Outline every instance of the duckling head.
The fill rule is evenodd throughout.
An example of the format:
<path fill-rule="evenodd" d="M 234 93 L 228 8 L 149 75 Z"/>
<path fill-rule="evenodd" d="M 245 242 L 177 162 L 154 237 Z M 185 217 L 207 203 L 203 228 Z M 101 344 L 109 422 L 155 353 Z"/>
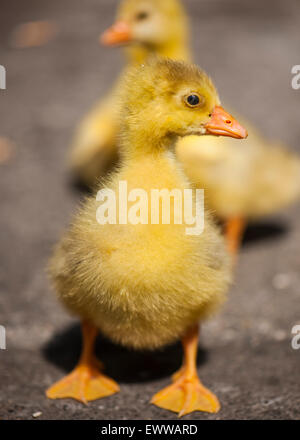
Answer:
<path fill-rule="evenodd" d="M 187 21 L 186 16 L 179 0 L 123 0 L 119 9 L 116 23 L 101 35 L 101 41 L 103 45 L 113 46 L 126 43 L 131 45 L 132 50 L 136 44 L 150 52 L 154 52 L 174 58 L 177 55 L 171 51 L 173 47 L 178 49 L 178 45 L 183 44 L 187 38 Z"/>
<path fill-rule="evenodd" d="M 149 143 L 159 145 L 168 145 L 167 139 L 171 141 L 178 136 L 197 135 L 203 135 L 207 134 L 221 136 L 228 136 L 240 139 L 247 137 L 247 131 L 230 115 L 220 106 L 220 100 L 214 84 L 205 72 L 194 65 L 159 57 L 155 57 L 137 68 L 133 68 L 125 80 L 124 93 L 122 97 L 123 107 L 122 119 L 124 123 L 125 132 L 130 132 L 133 137 L 134 144 L 142 148 Z"/>

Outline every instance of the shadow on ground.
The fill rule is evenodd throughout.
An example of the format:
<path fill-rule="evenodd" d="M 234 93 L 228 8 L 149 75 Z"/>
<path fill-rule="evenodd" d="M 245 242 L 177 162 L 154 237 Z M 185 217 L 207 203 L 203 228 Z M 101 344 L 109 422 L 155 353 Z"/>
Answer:
<path fill-rule="evenodd" d="M 285 238 L 290 231 L 290 226 L 282 221 L 278 220 L 271 220 L 265 221 L 257 222 L 249 224 L 245 232 L 243 240 L 243 247 L 250 246 L 254 245 L 260 242 L 273 241 Z"/>
<path fill-rule="evenodd" d="M 160 350 L 153 351 L 131 351 L 112 343 L 101 335 L 97 340 L 96 347 L 96 355 L 104 363 L 107 374 L 112 377 L 118 382 L 123 383 L 140 383 L 159 379 L 171 376 L 181 367 L 182 357 L 182 350 L 180 342 Z M 66 328 L 63 332 L 56 333 L 41 351 L 46 359 L 68 373 L 73 369 L 79 358 L 81 350 L 81 337 L 80 324 Z M 207 352 L 199 347 L 198 354 L 198 366 L 200 366 L 208 361 Z"/>

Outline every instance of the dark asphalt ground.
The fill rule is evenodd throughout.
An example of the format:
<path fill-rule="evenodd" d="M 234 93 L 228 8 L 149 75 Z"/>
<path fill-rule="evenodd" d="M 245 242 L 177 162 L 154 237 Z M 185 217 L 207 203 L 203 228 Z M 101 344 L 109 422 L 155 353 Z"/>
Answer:
<path fill-rule="evenodd" d="M 116 0 L 62 0 L 54 2 L 36 0 L 0 2 L 0 63 L 7 68 L 7 91 L 0 91 L 0 135 L 11 139 L 16 144 L 15 153 L 9 161 L 0 166 L 1 230 L 0 264 L 0 323 L 7 328 L 7 351 L 0 350 L 0 419 L 32 419 L 34 413 L 41 412 L 40 419 L 176 419 L 175 415 L 147 404 L 152 395 L 168 383 L 170 374 L 179 366 L 181 358 L 179 345 L 160 352 L 141 354 L 132 353 L 99 339 L 98 354 L 106 364 L 108 374 L 120 382 L 122 390 L 120 394 L 84 406 L 73 401 L 50 401 L 45 398 L 44 390 L 74 365 L 80 349 L 80 335 L 77 321 L 69 317 L 57 302 L 49 286 L 44 269 L 52 248 L 70 219 L 80 197 L 70 184 L 65 168 L 65 156 L 76 124 L 93 103 L 107 90 L 123 62 L 119 51 L 100 48 L 97 43 L 98 34 L 113 21 Z M 193 413 L 187 419 L 300 419 L 300 352 L 291 348 L 291 328 L 300 321 L 300 252 L 300 206 L 290 209 L 249 228 L 237 268 L 237 276 L 227 304 L 222 313 L 204 327 L 200 344 L 199 373 L 205 384 L 213 389 L 221 400 L 223 410 L 217 415 Z M 300 3 L 296 0 L 185 0 L 192 17 L 192 40 L 196 61 L 212 74 L 224 100 L 259 126 L 268 137 L 281 139 L 300 153 L 300 130 L 299 119 L 300 91 L 291 89 L 291 66 L 300 63 Z M 58 37 L 46 46 L 21 50 L 10 48 L 10 36 L 14 26 L 30 20 L 55 20 L 59 29 Z"/>

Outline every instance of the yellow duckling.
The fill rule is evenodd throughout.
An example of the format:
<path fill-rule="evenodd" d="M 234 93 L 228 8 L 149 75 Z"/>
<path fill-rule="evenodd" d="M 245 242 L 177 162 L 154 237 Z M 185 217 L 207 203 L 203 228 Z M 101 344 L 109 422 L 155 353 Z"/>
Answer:
<path fill-rule="evenodd" d="M 101 194 L 114 194 L 105 209 L 112 210 L 119 219 L 116 223 L 99 220 L 96 195 L 87 201 L 57 248 L 50 264 L 50 270 L 59 298 L 68 309 L 81 318 L 83 325 L 83 351 L 79 364 L 71 374 L 46 391 L 49 398 L 73 398 L 83 402 L 98 399 L 120 391 L 118 385 L 101 372 L 93 353 L 93 346 L 98 330 L 115 342 L 136 349 L 156 349 L 182 338 L 184 353 L 183 367 L 173 378 L 173 384 L 155 395 L 151 403 L 183 415 L 195 411 L 217 412 L 220 406 L 217 397 L 202 385 L 197 375 L 196 360 L 198 333 L 198 323 L 211 314 L 223 302 L 231 277 L 231 266 L 222 237 L 209 214 L 204 212 L 204 229 L 201 235 L 187 233 L 185 222 L 177 222 L 181 207 L 173 199 L 169 206 L 170 222 L 163 222 L 159 208 L 158 222 L 151 221 L 153 213 L 149 203 L 144 217 L 135 223 L 127 221 L 131 210 L 142 211 L 142 206 L 130 205 L 128 217 L 119 218 L 125 207 L 119 185 L 125 182 L 129 191 L 143 191 L 150 202 L 153 190 L 179 190 L 181 194 L 193 187 L 175 156 L 174 147 L 177 136 L 213 134 L 246 137 L 246 131 L 220 107 L 219 97 L 211 81 L 205 73 L 196 67 L 181 62 L 158 58 L 132 69 L 127 75 L 123 87 L 120 143 L 121 165 L 100 185 L 97 199 L 103 201 Z M 194 196 L 192 201 L 193 213 L 197 206 L 198 195 Z M 136 195 L 129 200 L 136 201 L 140 196 Z"/>
<path fill-rule="evenodd" d="M 116 146 L 119 129 L 117 97 L 122 90 L 122 78 L 131 67 L 144 61 L 151 55 L 155 54 L 177 60 L 189 61 L 190 57 L 187 42 L 187 21 L 182 6 L 178 0 L 124 0 L 118 11 L 116 24 L 106 31 L 101 38 L 102 43 L 106 45 L 115 45 L 125 43 L 131 43 L 125 48 L 128 64 L 120 75 L 120 79 L 106 98 L 100 101 L 96 106 L 84 119 L 76 132 L 69 159 L 70 167 L 74 175 L 78 176 L 82 182 L 89 186 L 93 186 L 98 177 L 103 175 L 118 159 L 118 153 Z"/>

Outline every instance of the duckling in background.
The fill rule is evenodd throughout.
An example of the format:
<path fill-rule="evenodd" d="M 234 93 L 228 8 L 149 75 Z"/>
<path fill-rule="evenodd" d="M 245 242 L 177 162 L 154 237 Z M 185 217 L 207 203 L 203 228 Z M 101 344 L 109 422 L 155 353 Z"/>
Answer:
<path fill-rule="evenodd" d="M 187 21 L 179 0 L 124 0 L 118 11 L 116 24 L 106 31 L 101 38 L 102 43 L 109 46 L 130 43 L 125 50 L 128 62 L 118 81 L 106 98 L 100 101 L 84 119 L 77 129 L 71 150 L 69 162 L 72 173 L 79 178 L 81 182 L 90 187 L 94 185 L 98 177 L 110 170 L 112 165 L 118 162 L 119 155 L 116 147 L 118 134 L 120 129 L 118 119 L 119 113 L 117 96 L 121 93 L 123 77 L 132 66 L 142 63 L 150 56 L 155 54 L 177 60 L 190 61 L 190 56 L 187 41 Z"/>
<path fill-rule="evenodd" d="M 99 205 L 95 196 L 88 199 L 58 246 L 50 264 L 50 270 L 59 298 L 68 309 L 82 319 L 83 327 L 83 351 L 79 364 L 71 374 L 46 391 L 49 398 L 73 398 L 83 402 L 102 398 L 120 391 L 118 385 L 102 373 L 93 353 L 94 340 L 99 330 L 114 342 L 135 349 L 157 349 L 182 338 L 184 354 L 183 367 L 173 378 L 173 383 L 153 397 L 152 404 L 184 415 L 194 411 L 218 412 L 220 406 L 217 397 L 202 385 L 197 375 L 196 360 L 198 340 L 198 324 L 217 310 L 223 301 L 231 279 L 231 263 L 222 236 L 208 212 L 204 212 L 205 228 L 201 235 L 187 235 L 185 224 L 177 224 L 173 221 L 166 225 L 160 218 L 158 224 L 99 224 L 95 218 Z M 222 109 L 216 89 L 207 75 L 195 66 L 159 57 L 133 69 L 125 77 L 120 105 L 122 123 L 119 148 L 121 153 L 120 166 L 97 189 L 113 190 L 118 208 L 121 197 L 118 192 L 119 183 L 126 181 L 129 191 L 136 188 L 144 190 L 149 197 L 152 189 L 183 190 L 194 188 L 175 156 L 175 143 L 178 136 L 213 134 L 246 137 L 246 130 L 232 119 L 228 122 L 229 115 Z M 172 203 L 174 219 L 178 216 L 178 206 Z M 193 209 L 197 205 L 194 196 Z M 151 216 L 149 205 L 146 212 Z"/>
<path fill-rule="evenodd" d="M 201 188 L 205 189 L 207 202 L 217 216 L 225 222 L 225 230 L 230 251 L 236 255 L 247 221 L 267 214 L 271 214 L 296 201 L 299 197 L 299 175 L 300 159 L 294 154 L 288 153 L 285 148 L 268 141 L 254 129 L 250 128 L 246 147 L 240 149 L 236 142 L 227 138 L 206 137 L 200 139 L 199 149 L 195 139 L 185 138 L 177 145 L 177 153 L 189 177 Z M 126 49 L 129 61 L 129 65 L 142 62 L 153 52 L 175 59 L 190 60 L 190 54 L 188 47 L 188 22 L 182 6 L 179 0 L 124 0 L 119 8 L 117 23 L 102 35 L 102 42 L 107 45 L 130 44 Z M 91 184 L 118 160 L 116 141 L 119 125 L 117 121 L 116 94 L 121 91 L 120 82 L 106 105 L 102 103 L 88 116 L 80 127 L 76 137 L 71 161 L 74 170 L 87 184 Z"/>
<path fill-rule="evenodd" d="M 197 187 L 205 188 L 205 195 L 207 206 L 225 223 L 229 249 L 232 254 L 236 254 L 247 222 L 271 214 L 291 204 L 300 198 L 300 161 L 298 156 L 289 151 L 280 144 L 269 144 L 257 133 L 253 137 L 254 129 L 252 129 L 248 139 L 243 145 L 243 151 L 228 138 L 224 138 L 217 143 L 213 137 L 208 136 L 204 139 L 194 136 L 179 140 L 176 151 L 178 158 L 182 163 L 185 171 Z"/>

